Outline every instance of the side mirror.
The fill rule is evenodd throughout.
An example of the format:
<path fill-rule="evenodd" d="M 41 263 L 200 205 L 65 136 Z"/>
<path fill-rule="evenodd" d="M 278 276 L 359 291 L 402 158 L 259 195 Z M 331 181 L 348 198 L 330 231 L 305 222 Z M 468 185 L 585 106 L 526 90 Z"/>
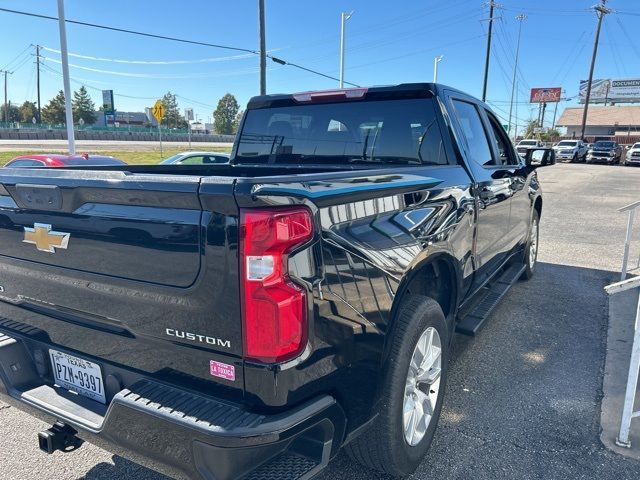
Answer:
<path fill-rule="evenodd" d="M 525 157 L 525 163 L 527 166 L 535 168 L 540 167 L 554 165 L 556 162 L 555 151 L 550 148 L 538 148 L 527 150 Z"/>

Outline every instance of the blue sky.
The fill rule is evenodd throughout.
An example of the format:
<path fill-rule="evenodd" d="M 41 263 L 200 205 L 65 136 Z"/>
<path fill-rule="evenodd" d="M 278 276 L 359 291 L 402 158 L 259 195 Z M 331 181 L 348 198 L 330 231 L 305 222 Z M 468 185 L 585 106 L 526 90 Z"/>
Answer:
<path fill-rule="evenodd" d="M 348 22 L 345 79 L 361 85 L 373 85 L 432 80 L 434 55 L 445 55 L 439 67 L 439 81 L 480 97 L 485 53 L 488 9 L 481 0 L 326 0 L 320 1 L 266 0 L 267 47 L 273 55 L 337 77 L 341 10 L 356 12 Z M 69 24 L 67 29 L 69 52 L 88 57 L 139 62 L 199 61 L 195 63 L 128 63 L 70 57 L 73 90 L 85 83 L 97 105 L 101 105 L 100 89 L 114 89 L 116 108 L 121 111 L 139 111 L 169 90 L 178 94 L 180 108 L 192 107 L 201 120 L 208 121 L 219 98 L 229 91 L 243 104 L 258 91 L 258 58 L 229 51 L 128 35 Z M 508 114 L 513 64 L 518 24 L 514 17 L 522 12 L 528 16 L 522 28 L 518 101 L 518 117 L 523 121 L 537 113 L 528 102 L 528 88 L 561 86 L 568 98 L 577 95 L 579 81 L 587 76 L 597 16 L 589 9 L 597 0 L 501 0 L 496 22 L 488 92 L 488 99 L 498 114 L 504 117 Z M 66 0 L 66 18 L 123 28 L 257 50 L 257 0 L 228 2 L 207 0 L 113 0 L 106 2 Z M 2 43 L 0 67 L 16 71 L 9 79 L 9 97 L 13 104 L 35 99 L 35 66 L 30 43 L 47 47 L 41 79 L 43 106 L 62 86 L 59 61 L 59 40 L 56 22 L 0 12 Z M 610 0 L 608 6 L 618 12 L 605 17 L 595 78 L 627 78 L 640 76 L 640 37 L 636 37 L 640 11 L 639 0 Z M 276 93 L 337 87 L 337 82 L 268 61 L 267 92 Z M 56 0 L 0 0 L 0 7 L 57 16 Z M 561 108 L 577 101 L 563 102 Z"/>

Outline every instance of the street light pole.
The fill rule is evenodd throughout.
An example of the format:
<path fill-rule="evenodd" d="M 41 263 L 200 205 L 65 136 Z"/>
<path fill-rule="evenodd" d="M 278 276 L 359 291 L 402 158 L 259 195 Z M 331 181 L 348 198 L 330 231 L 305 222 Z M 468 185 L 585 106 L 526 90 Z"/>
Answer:
<path fill-rule="evenodd" d="M 438 70 L 438 66 L 439 62 L 443 59 L 443 55 L 439 55 L 434 58 L 434 70 L 433 83 L 437 83 Z"/>
<path fill-rule="evenodd" d="M 264 0 L 258 0 L 259 16 L 259 43 L 260 65 L 260 94 L 265 96 L 266 92 L 266 51 L 265 28 L 265 23 Z"/>
<path fill-rule="evenodd" d="M 344 88 L 344 66 L 345 44 L 345 24 L 348 19 L 352 16 L 354 12 L 353 11 L 349 13 L 341 12 L 341 26 L 340 49 L 340 77 L 339 84 L 340 88 Z"/>
<path fill-rule="evenodd" d="M 75 143 L 73 117 L 71 102 L 71 94 L 69 70 L 67 44 L 64 5 L 64 0 L 58 0 L 58 13 L 59 29 L 60 43 L 65 101 L 65 113 L 68 141 L 69 155 L 75 155 Z"/>
<path fill-rule="evenodd" d="M 512 85 L 511 97 L 509 114 L 508 125 L 508 132 L 512 131 L 511 130 L 512 112 L 513 108 L 516 83 L 517 68 L 518 64 L 520 43 L 522 23 L 527 17 L 523 14 L 519 14 L 516 18 L 519 22 L 519 26 L 515 58 Z"/>

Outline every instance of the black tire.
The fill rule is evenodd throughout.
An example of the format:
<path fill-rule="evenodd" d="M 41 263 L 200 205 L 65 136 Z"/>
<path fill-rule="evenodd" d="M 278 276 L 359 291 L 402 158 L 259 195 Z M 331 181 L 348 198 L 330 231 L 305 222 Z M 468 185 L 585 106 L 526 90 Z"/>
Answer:
<path fill-rule="evenodd" d="M 571 163 L 577 163 L 579 159 L 577 153 L 575 153 L 571 160 Z"/>
<path fill-rule="evenodd" d="M 440 305 L 434 299 L 420 295 L 412 295 L 403 300 L 403 305 L 393 326 L 390 348 L 382 383 L 375 409 L 377 416 L 370 428 L 347 445 L 345 449 L 351 458 L 365 466 L 393 476 L 405 476 L 414 472 L 430 447 L 440 416 L 447 376 L 449 356 L 450 333 Z M 405 439 L 402 414 L 405 389 L 410 361 L 419 338 L 429 327 L 434 327 L 440 336 L 442 348 L 440 384 L 434 412 L 423 438 L 413 447 Z"/>
<path fill-rule="evenodd" d="M 522 280 L 528 280 L 532 278 L 535 272 L 537 263 L 537 256 L 539 248 L 539 215 L 536 209 L 533 209 L 530 227 L 523 257 L 523 261 L 525 265 L 525 269 L 521 277 Z M 532 233 L 535 225 L 536 246 L 535 251 L 532 253 Z M 530 260 L 531 254 L 535 255 L 533 263 Z"/>

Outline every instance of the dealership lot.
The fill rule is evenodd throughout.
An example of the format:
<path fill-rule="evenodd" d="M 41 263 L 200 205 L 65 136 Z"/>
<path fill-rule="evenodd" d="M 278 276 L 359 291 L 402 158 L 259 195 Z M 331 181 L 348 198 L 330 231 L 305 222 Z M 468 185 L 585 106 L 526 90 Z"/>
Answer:
<path fill-rule="evenodd" d="M 606 337 L 606 298 L 602 287 L 614 280 L 621 263 L 621 254 L 626 218 L 614 210 L 638 199 L 637 187 L 640 183 L 640 168 L 573 164 L 560 164 L 540 171 L 544 196 L 539 270 L 533 280 L 517 284 L 494 313 L 486 328 L 475 339 L 457 338 L 443 414 L 433 447 L 413 478 L 605 478 L 628 479 L 640 477 L 640 464 L 607 451 L 599 442 L 600 406 Z M 152 471 L 87 444 L 73 453 L 46 456 L 38 451 L 36 433 L 48 426 L 0 402 L 0 438 L 4 438 L 0 456 L 0 478 L 34 479 L 39 478 L 76 479 L 165 478 Z M 327 479 L 347 478 L 362 479 L 383 478 L 353 463 L 342 452 L 320 478 Z"/>

